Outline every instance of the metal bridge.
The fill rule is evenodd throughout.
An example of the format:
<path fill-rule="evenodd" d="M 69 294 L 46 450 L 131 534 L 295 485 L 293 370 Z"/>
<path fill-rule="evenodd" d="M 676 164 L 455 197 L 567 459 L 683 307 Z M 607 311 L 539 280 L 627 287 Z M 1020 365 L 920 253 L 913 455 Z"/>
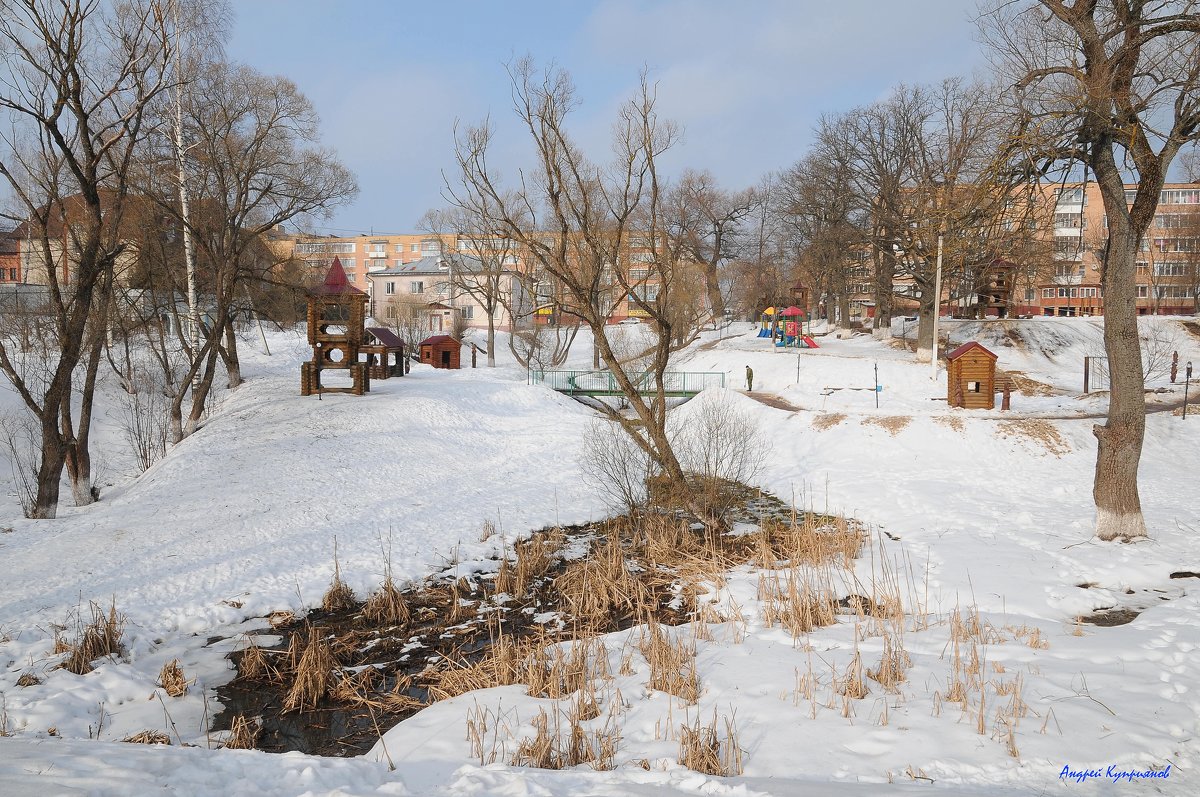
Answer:
<path fill-rule="evenodd" d="M 607 370 L 549 370 L 535 370 L 530 372 L 532 384 L 542 384 L 561 393 L 574 396 L 620 396 L 624 394 L 619 384 L 611 372 Z M 678 372 L 668 371 L 663 374 L 663 394 L 668 397 L 693 397 L 704 389 L 711 387 L 725 387 L 725 374 L 721 372 Z M 643 395 L 655 395 L 658 391 L 653 373 L 644 373 L 633 377 L 638 392 Z"/>

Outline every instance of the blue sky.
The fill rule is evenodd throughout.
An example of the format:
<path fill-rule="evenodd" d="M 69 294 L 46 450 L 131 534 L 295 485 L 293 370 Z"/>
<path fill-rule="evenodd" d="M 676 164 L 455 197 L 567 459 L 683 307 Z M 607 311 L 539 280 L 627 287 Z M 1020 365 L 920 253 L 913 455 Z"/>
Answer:
<path fill-rule="evenodd" d="M 451 168 L 453 124 L 473 124 L 490 115 L 498 131 L 497 161 L 511 174 L 529 151 L 514 118 L 503 63 L 529 53 L 541 64 L 555 62 L 573 74 L 581 104 L 570 125 L 574 136 L 594 158 L 605 156 L 615 109 L 632 92 L 643 64 L 658 83 L 661 113 L 684 126 L 684 140 L 667 160 L 668 171 L 689 167 L 711 170 L 723 185 L 740 189 L 801 158 L 819 115 L 838 112 L 878 99 L 898 82 L 929 82 L 982 69 L 986 61 L 975 39 L 974 4 L 968 0 L 662 0 L 577 2 L 542 0 L 408 2 L 380 0 L 238 0 L 228 56 L 265 72 L 286 75 L 312 100 L 321 117 L 323 139 L 356 174 L 362 191 L 357 200 L 318 225 L 318 232 L 414 232 L 424 211 L 441 205 L 442 170 Z"/>

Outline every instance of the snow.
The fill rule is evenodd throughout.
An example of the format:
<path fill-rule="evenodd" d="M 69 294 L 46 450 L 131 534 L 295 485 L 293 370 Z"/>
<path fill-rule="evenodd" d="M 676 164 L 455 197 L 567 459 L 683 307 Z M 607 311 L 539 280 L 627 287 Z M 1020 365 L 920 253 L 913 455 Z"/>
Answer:
<path fill-rule="evenodd" d="M 759 573 L 736 570 L 709 596 L 729 619 L 695 640 L 702 695 L 695 706 L 649 688 L 633 630 L 605 636 L 613 678 L 601 687 L 602 712 L 621 726 L 616 770 L 535 771 L 474 758 L 464 730 L 471 711 L 502 717 L 508 755 L 539 709 L 563 709 L 516 686 L 488 689 L 435 704 L 390 730 L 372 753 L 352 760 L 220 750 L 206 728 L 217 707 L 210 691 L 234 675 L 225 657 L 273 611 L 303 612 L 318 603 L 332 576 L 335 538 L 342 576 L 360 596 L 379 586 L 388 561 L 398 581 L 418 580 L 454 561 L 463 572 L 485 569 L 506 543 L 543 526 L 601 518 L 608 509 L 583 479 L 577 450 L 594 414 L 577 402 L 531 384 L 498 341 L 499 368 L 449 372 L 415 365 L 409 377 L 375 382 L 368 396 L 299 397 L 299 361 L 307 355 L 299 334 L 275 333 L 269 357 L 246 339 L 244 386 L 226 393 L 206 426 L 139 477 L 121 439 L 117 392 L 105 381 L 95 440 L 108 476 L 100 502 L 47 521 L 22 520 L 6 462 L 0 462 L 0 731 L 0 794 L 708 794 L 873 794 L 882 789 L 962 794 L 1115 793 L 1131 786 L 1102 776 L 1079 783 L 1059 777 L 1063 769 L 1172 767 L 1170 776 L 1139 784 L 1167 795 L 1196 793 L 1200 670 L 1195 582 L 1170 573 L 1200 570 L 1194 476 L 1200 463 L 1200 425 L 1166 411 L 1182 399 L 1182 387 L 1155 375 L 1139 484 L 1151 539 L 1129 546 L 1092 539 L 1093 423 L 1103 423 L 1106 395 L 1080 396 L 1083 356 L 1102 353 L 1101 326 L 1093 319 L 1033 319 L 1019 322 L 949 322 L 950 342 L 977 339 L 999 355 L 999 365 L 1048 385 L 1042 396 L 1012 395 L 1012 412 L 948 409 L 944 371 L 934 381 L 912 353 L 863 334 L 842 341 L 817 329 L 818 350 L 775 349 L 748 323 L 705 334 L 673 367 L 728 374 L 722 397 L 749 413 L 771 446 L 763 452 L 761 486 L 797 506 L 857 517 L 872 531 L 873 546 L 854 567 L 859 581 L 899 572 L 906 602 L 928 611 L 929 623 L 907 628 L 902 640 L 913 664 L 897 695 L 875 685 L 847 718 L 829 683 L 859 652 L 865 667 L 878 663 L 883 639 L 847 620 L 797 639 L 764 623 L 755 607 Z M 949 614 L 975 607 L 993 635 L 983 650 L 992 706 L 1008 700 L 993 691 L 1019 676 L 1029 713 L 1015 729 L 1019 757 L 1010 756 L 991 709 L 984 735 L 956 704 L 943 701 L 949 673 Z M 127 614 L 127 655 L 81 677 L 56 668 L 55 635 L 69 637 L 92 601 Z M 679 723 L 735 717 L 746 770 L 732 779 L 699 774 L 676 764 Z M 1143 319 L 1143 334 L 1170 341 L 1184 361 L 1200 359 L 1200 342 L 1175 319 Z M 174 658 L 194 682 L 185 697 L 169 698 L 155 684 L 162 665 Z M 1077 626 L 1074 617 L 1114 605 L 1142 611 L 1129 625 Z M 148 728 L 167 731 L 173 747 L 120 744 L 118 739 Z M 581 334 L 566 367 L 590 367 L 590 341 Z M 19 400 L 3 385 L 0 412 L 12 412 Z M 816 698 L 805 697 L 797 679 L 812 672 Z M 745 365 L 755 369 L 755 394 L 743 393 Z M 692 401 L 675 411 L 683 424 L 699 405 Z M 632 674 L 618 675 L 624 656 L 632 656 Z M 1046 647 L 1027 643 L 1035 628 Z M 17 687 L 23 673 L 41 683 Z"/>

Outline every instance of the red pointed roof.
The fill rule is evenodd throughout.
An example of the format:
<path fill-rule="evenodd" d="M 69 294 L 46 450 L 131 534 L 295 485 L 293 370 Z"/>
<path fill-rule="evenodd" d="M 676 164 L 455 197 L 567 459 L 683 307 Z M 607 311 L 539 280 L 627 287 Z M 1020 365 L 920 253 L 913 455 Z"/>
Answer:
<path fill-rule="evenodd" d="M 978 349 L 985 354 L 995 360 L 998 356 L 977 342 L 971 341 L 960 346 L 945 355 L 947 360 L 954 360 L 973 349 Z"/>
<path fill-rule="evenodd" d="M 314 295 L 356 295 L 367 296 L 366 292 L 351 285 L 343 268 L 339 258 L 335 257 L 323 283 L 310 289 L 309 294 Z"/>
<path fill-rule="evenodd" d="M 794 305 L 788 307 L 780 313 L 781 316 L 786 317 L 804 316 L 804 311 Z"/>

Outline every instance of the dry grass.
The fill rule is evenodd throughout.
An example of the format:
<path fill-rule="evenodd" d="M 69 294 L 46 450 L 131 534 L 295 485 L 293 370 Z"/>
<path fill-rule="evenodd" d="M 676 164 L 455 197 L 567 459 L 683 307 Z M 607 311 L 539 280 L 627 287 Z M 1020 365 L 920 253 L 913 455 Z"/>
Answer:
<path fill-rule="evenodd" d="M 541 709 L 533 721 L 534 734 L 532 738 L 522 739 L 510 763 L 514 766 L 522 766 L 558 770 L 586 764 L 597 770 L 613 770 L 619 734 L 611 720 L 595 731 L 588 731 L 575 703 L 567 711 L 565 730 L 561 721 L 560 713 L 556 708 L 552 722 L 545 709 Z"/>
<path fill-rule="evenodd" d="M 898 686 L 906 680 L 906 671 L 911 665 L 911 659 L 903 647 L 898 635 L 886 635 L 884 639 L 884 648 L 878 668 L 866 670 L 868 677 L 880 684 L 886 690 L 894 693 L 898 691 Z"/>
<path fill-rule="evenodd" d="M 510 594 L 521 595 L 529 591 L 538 580 L 544 577 L 556 561 L 565 538 L 560 528 L 546 534 L 537 534 L 530 538 L 515 544 L 516 562 L 512 575 L 511 590 L 507 590 Z"/>
<path fill-rule="evenodd" d="M 23 672 L 16 681 L 16 685 L 20 687 L 29 687 L 41 684 L 41 681 L 36 675 L 30 672 Z"/>
<path fill-rule="evenodd" d="M 891 436 L 895 436 L 911 423 L 911 417 L 905 416 L 869 416 L 863 419 L 862 424 L 870 426 L 877 426 L 887 431 Z"/>
<path fill-rule="evenodd" d="M 387 575 L 380 589 L 372 594 L 365 603 L 362 610 L 362 617 L 372 624 L 405 627 L 411 622 L 411 614 L 403 594 L 396 586 L 392 578 Z"/>
<path fill-rule="evenodd" d="M 328 691 L 332 680 L 333 671 L 337 663 L 328 644 L 323 640 L 317 629 L 309 627 L 308 631 L 307 642 L 295 666 L 293 682 L 284 701 L 283 708 L 285 712 L 298 711 L 315 708 Z M 294 642 L 300 637 L 293 637 Z"/>
<path fill-rule="evenodd" d="M 342 579 L 340 573 L 340 565 L 337 555 L 337 545 L 335 539 L 334 550 L 334 573 L 332 581 L 322 599 L 322 609 L 326 612 L 339 612 L 353 608 L 357 602 L 355 595 L 348 585 Z"/>
<path fill-rule="evenodd" d="M 820 432 L 831 428 L 837 425 L 846 419 L 846 415 L 841 413 L 826 413 L 822 414 L 817 414 L 813 416 L 812 423 L 813 428 Z"/>
<path fill-rule="evenodd" d="M 634 576 L 627 565 L 620 540 L 611 535 L 585 558 L 571 562 L 561 574 L 554 579 L 553 588 L 562 602 L 562 609 L 584 627 L 593 631 L 615 630 L 621 617 L 637 614 L 650 603 L 651 594 L 643 580 Z"/>
<path fill-rule="evenodd" d="M 242 714 L 238 714 L 232 718 L 229 734 L 222 746 L 226 749 L 254 749 L 262 732 L 261 726 L 257 720 L 249 718 Z"/>
<path fill-rule="evenodd" d="M 852 700 L 864 699 L 870 692 L 863 678 L 863 670 L 860 654 L 856 651 L 844 674 L 834 678 L 834 691 L 846 698 Z"/>
<path fill-rule="evenodd" d="M 736 726 L 730 718 L 723 718 L 724 738 L 718 732 L 719 723 L 715 711 L 711 723 L 702 726 L 698 717 L 692 725 L 685 724 L 680 727 L 678 762 L 691 770 L 710 775 L 725 777 L 741 775 L 743 771 L 743 752 L 738 744 Z"/>
<path fill-rule="evenodd" d="M 760 573 L 758 591 L 763 620 L 770 625 L 784 627 L 795 639 L 817 628 L 831 625 L 836 622 L 837 599 L 832 584 L 832 578 L 827 568 L 817 569 L 804 568 Z"/>
<path fill-rule="evenodd" d="M 171 741 L 170 737 L 166 732 L 151 730 L 145 730 L 136 734 L 125 737 L 120 741 L 128 743 L 155 745 L 170 745 Z"/>
<path fill-rule="evenodd" d="M 609 679 L 607 647 L 596 638 L 587 638 L 571 643 L 568 649 L 559 644 L 550 648 L 553 652 L 548 654 L 545 644 L 536 645 L 531 655 L 526 658 L 523 676 L 530 695 L 558 699 L 577 693 L 584 697 L 590 696 L 594 703 L 594 681 Z"/>
<path fill-rule="evenodd" d="M 251 680 L 275 682 L 282 680 L 282 672 L 275 666 L 267 652 L 248 638 L 237 664 L 239 678 Z"/>
<path fill-rule="evenodd" d="M 170 697 L 178 697 L 187 693 L 189 684 L 177 659 L 174 659 L 163 665 L 159 675 L 159 684 Z"/>
<path fill-rule="evenodd" d="M 103 657 L 121 655 L 122 651 L 121 639 L 126 619 L 124 615 L 118 614 L 113 602 L 106 613 L 100 606 L 93 602 L 90 606 L 91 614 L 91 622 L 82 627 L 75 642 L 67 647 L 69 655 L 60 667 L 73 673 L 81 675 L 92 671 L 92 662 Z"/>
<path fill-rule="evenodd" d="M 650 668 L 651 674 L 649 685 L 651 689 L 671 694 L 690 704 L 697 702 L 700 692 L 700 685 L 695 663 L 696 651 L 695 646 L 680 638 L 671 641 L 658 623 L 651 621 L 643 629 L 639 647 Z"/>
<path fill-rule="evenodd" d="M 1047 452 L 1057 457 L 1071 452 L 1071 446 L 1050 421 L 1039 419 L 1021 419 L 1001 422 L 997 426 L 1003 437 L 1010 435 L 1015 437 L 1029 439 L 1041 444 Z"/>
<path fill-rule="evenodd" d="M 473 663 L 446 660 L 438 666 L 423 673 L 423 679 L 428 682 L 428 693 L 432 700 L 439 701 L 480 689 L 520 683 L 527 660 L 534 652 L 529 643 L 514 640 L 511 636 L 502 635 L 491 644 L 484 655 Z"/>
<path fill-rule="evenodd" d="M 964 423 L 962 419 L 956 416 L 950 415 L 940 416 L 933 416 L 934 422 L 948 427 L 957 432 L 961 433 L 964 428 Z"/>

